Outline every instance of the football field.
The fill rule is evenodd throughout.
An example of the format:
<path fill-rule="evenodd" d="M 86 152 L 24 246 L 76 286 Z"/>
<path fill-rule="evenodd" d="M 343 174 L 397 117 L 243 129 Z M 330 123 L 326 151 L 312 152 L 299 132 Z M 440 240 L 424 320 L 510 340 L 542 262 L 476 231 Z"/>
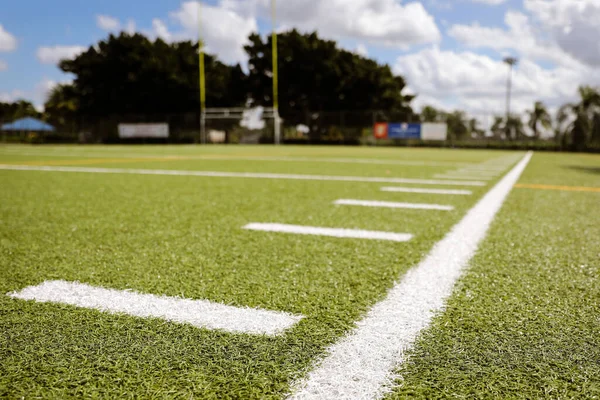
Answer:
<path fill-rule="evenodd" d="M 265 146 L 0 146 L 0 398 L 346 399 L 449 398 L 600 398 L 600 155 L 439 149 Z"/>

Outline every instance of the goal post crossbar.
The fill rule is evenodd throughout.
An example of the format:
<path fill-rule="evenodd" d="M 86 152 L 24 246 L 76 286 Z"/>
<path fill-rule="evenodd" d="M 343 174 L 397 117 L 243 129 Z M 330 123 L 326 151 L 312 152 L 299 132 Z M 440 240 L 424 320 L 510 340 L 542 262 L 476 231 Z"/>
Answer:
<path fill-rule="evenodd" d="M 207 108 L 203 110 L 203 118 L 207 120 L 212 119 L 240 119 L 244 117 L 244 113 L 252 112 L 257 109 L 241 108 Z M 264 119 L 275 119 L 279 116 L 274 108 L 268 108 L 264 107 L 266 108 L 262 108 L 261 117 Z"/>

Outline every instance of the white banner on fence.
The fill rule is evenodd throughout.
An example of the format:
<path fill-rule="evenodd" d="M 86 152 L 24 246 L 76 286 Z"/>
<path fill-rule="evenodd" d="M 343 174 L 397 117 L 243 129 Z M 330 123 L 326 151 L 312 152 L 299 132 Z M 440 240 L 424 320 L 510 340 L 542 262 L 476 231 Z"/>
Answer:
<path fill-rule="evenodd" d="M 434 140 L 443 141 L 447 139 L 447 124 L 443 123 L 423 123 L 421 130 L 421 140 Z"/>
<path fill-rule="evenodd" d="M 119 124 L 118 126 L 119 138 L 125 139 L 138 138 L 169 138 L 169 125 L 166 123 L 139 123 L 137 124 Z"/>

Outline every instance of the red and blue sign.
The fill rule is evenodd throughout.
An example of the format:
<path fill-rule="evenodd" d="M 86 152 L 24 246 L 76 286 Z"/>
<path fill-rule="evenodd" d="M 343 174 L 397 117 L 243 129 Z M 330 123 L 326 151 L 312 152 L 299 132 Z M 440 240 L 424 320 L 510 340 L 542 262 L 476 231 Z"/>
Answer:
<path fill-rule="evenodd" d="M 374 135 L 376 139 L 421 139 L 421 124 L 417 123 L 375 123 L 374 128 Z"/>

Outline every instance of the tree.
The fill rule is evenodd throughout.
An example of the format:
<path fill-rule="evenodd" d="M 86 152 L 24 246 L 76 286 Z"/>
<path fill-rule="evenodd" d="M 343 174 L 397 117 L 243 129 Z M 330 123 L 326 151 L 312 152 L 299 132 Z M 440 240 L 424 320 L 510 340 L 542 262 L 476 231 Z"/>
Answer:
<path fill-rule="evenodd" d="M 287 119 L 310 112 L 329 111 L 372 110 L 376 109 L 411 115 L 412 111 L 409 104 L 415 96 L 403 94 L 406 84 L 402 77 L 394 75 L 388 65 L 380 65 L 376 62 L 345 50 L 339 49 L 334 41 L 322 40 L 316 33 L 302 34 L 295 30 L 278 34 L 279 70 L 279 102 L 281 115 Z M 272 64 L 271 37 L 264 39 L 258 34 L 251 34 L 245 49 L 249 57 L 249 71 L 248 84 L 251 104 L 272 107 Z"/>
<path fill-rule="evenodd" d="M 552 121 L 551 117 L 543 103 L 539 101 L 536 101 L 533 110 L 529 111 L 528 114 L 529 115 L 528 126 L 532 129 L 534 138 L 538 140 L 540 136 L 539 125 L 546 129 L 550 129 L 552 125 Z"/>
<path fill-rule="evenodd" d="M 440 121 L 445 119 L 445 113 L 429 105 L 425 105 L 427 106 L 424 106 L 420 114 L 420 118 L 421 122 L 440 122 Z"/>
<path fill-rule="evenodd" d="M 490 129 L 492 133 L 494 138 L 499 139 L 505 138 L 506 131 L 504 118 L 496 116 L 492 125 L 491 129 Z"/>
<path fill-rule="evenodd" d="M 486 132 L 479 128 L 479 122 L 476 118 L 472 118 L 469 120 L 468 129 L 471 137 L 476 137 L 483 138 Z"/>
<path fill-rule="evenodd" d="M 45 119 L 55 126 L 62 127 L 71 124 L 72 126 L 77 119 L 77 115 L 79 108 L 78 94 L 74 85 L 68 84 L 59 84 L 53 88 L 49 94 L 45 104 Z"/>
<path fill-rule="evenodd" d="M 32 103 L 24 100 L 20 100 L 10 103 L 6 103 L 0 102 L 0 121 L 5 122 L 10 122 L 21 118 L 28 117 L 32 117 L 39 118 L 41 114 L 37 111 Z"/>
<path fill-rule="evenodd" d="M 527 136 L 525 133 L 524 124 L 520 117 L 511 115 L 506 122 L 505 127 L 506 132 L 510 135 L 509 139 L 513 140 L 517 139 L 521 139 Z"/>
<path fill-rule="evenodd" d="M 448 133 L 450 138 L 455 139 L 462 139 L 468 136 L 469 131 L 467 118 L 464 112 L 458 110 L 453 112 L 446 115 L 446 122 L 448 126 Z"/>
<path fill-rule="evenodd" d="M 557 116 L 557 121 L 560 128 L 564 131 L 562 142 L 566 147 L 570 141 L 571 148 L 575 150 L 583 150 L 588 141 L 600 138 L 600 94 L 597 89 L 589 86 L 581 86 L 578 90 L 580 101 L 577 103 L 571 103 L 563 105 L 559 110 Z"/>
<path fill-rule="evenodd" d="M 72 60 L 62 60 L 59 65 L 63 71 L 75 75 L 73 85 L 79 107 L 79 114 L 99 117 L 115 114 L 135 113 L 139 114 L 197 112 L 199 106 L 198 57 L 198 45 L 189 41 L 169 44 L 160 39 L 152 41 L 140 34 L 122 33 L 118 36 L 110 35 L 107 39 L 96 44 Z M 245 104 L 246 94 L 244 83 L 245 77 L 240 65 L 228 66 L 218 61 L 214 56 L 206 55 L 205 64 L 207 78 L 207 104 L 214 107 L 221 106 L 238 106 Z"/>

